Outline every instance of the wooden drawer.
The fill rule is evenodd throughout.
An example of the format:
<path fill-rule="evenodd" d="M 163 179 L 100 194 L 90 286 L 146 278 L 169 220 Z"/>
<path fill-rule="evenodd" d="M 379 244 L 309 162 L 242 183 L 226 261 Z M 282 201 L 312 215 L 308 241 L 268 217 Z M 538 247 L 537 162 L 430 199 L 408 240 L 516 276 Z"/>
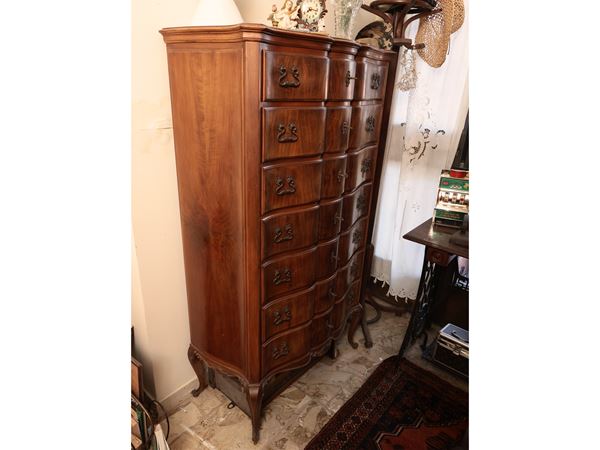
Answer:
<path fill-rule="evenodd" d="M 329 276 L 335 272 L 338 266 L 337 263 L 339 258 L 338 255 L 338 239 L 337 237 L 330 241 L 319 245 L 317 253 L 317 279 L 321 279 Z"/>
<path fill-rule="evenodd" d="M 330 153 L 334 153 L 345 152 L 348 148 L 351 126 L 352 106 L 341 106 L 339 107 L 328 107 L 327 110 L 325 142 L 325 152 Z"/>
<path fill-rule="evenodd" d="M 305 108 L 291 108 L 265 107 L 263 111 L 263 162 L 282 158 L 318 155 L 322 153 L 324 149 L 325 125 L 327 109 L 323 107 Z"/>
<path fill-rule="evenodd" d="M 311 329 L 311 349 L 315 350 L 325 344 L 329 338 L 333 326 L 331 323 L 331 312 L 328 312 L 313 318 Z"/>
<path fill-rule="evenodd" d="M 326 93 L 329 65 L 329 60 L 325 57 L 305 55 L 293 52 L 265 51 L 264 56 L 263 77 L 263 100 L 268 101 L 289 100 L 321 101 L 326 98 Z"/>
<path fill-rule="evenodd" d="M 352 191 L 362 183 L 368 181 L 372 180 L 374 174 L 376 158 L 377 146 L 370 146 L 356 152 L 349 153 L 348 156 L 347 169 L 348 176 L 345 183 L 345 192 L 349 192 Z"/>
<path fill-rule="evenodd" d="M 315 294 L 316 289 L 314 286 L 309 289 L 301 293 L 285 297 L 269 304 L 263 307 L 262 314 L 262 338 L 264 342 L 274 335 L 295 327 L 307 322 L 312 318 L 313 314 Z"/>
<path fill-rule="evenodd" d="M 349 310 L 353 307 L 359 304 L 360 300 L 360 280 L 358 280 L 353 283 L 344 300 L 344 302 L 346 305 L 346 309 Z"/>
<path fill-rule="evenodd" d="M 339 234 L 343 218 L 342 213 L 342 198 L 325 202 L 321 202 L 319 212 L 319 221 L 318 240 L 327 240 Z"/>
<path fill-rule="evenodd" d="M 335 304 L 333 309 L 331 313 L 331 318 L 330 318 L 332 333 L 331 331 L 332 336 L 336 337 L 341 332 L 344 325 L 344 320 L 346 308 L 345 309 L 346 301 L 341 301 Z"/>
<path fill-rule="evenodd" d="M 338 250 L 338 255 L 340 258 L 339 263 L 345 265 L 349 258 L 354 255 L 355 252 L 363 247 L 366 237 L 368 221 L 367 223 L 367 217 L 361 219 L 352 227 L 341 235 Z"/>
<path fill-rule="evenodd" d="M 347 159 L 347 155 L 333 156 L 328 156 L 323 159 L 322 174 L 321 198 L 336 198 L 341 196 L 344 190 L 345 182 L 347 174 L 346 171 Z"/>
<path fill-rule="evenodd" d="M 352 131 L 350 139 L 349 148 L 354 149 L 360 148 L 368 144 L 372 144 L 377 142 L 379 138 L 379 134 L 381 126 L 382 108 L 381 104 L 354 106 L 352 114 Z"/>
<path fill-rule="evenodd" d="M 294 212 L 276 213 L 268 216 L 262 219 L 262 258 L 264 259 L 282 252 L 307 247 L 316 243 L 318 238 L 319 216 L 319 205 L 313 205 L 315 206 L 305 207 Z"/>
<path fill-rule="evenodd" d="M 295 163 L 276 164 L 263 167 L 262 184 L 262 214 L 280 208 L 316 202 L 320 199 L 321 181 L 321 173 L 322 159 L 312 161 Z"/>
<path fill-rule="evenodd" d="M 289 363 L 305 356 L 308 358 L 310 349 L 311 326 L 305 326 L 305 327 L 279 335 L 264 344 L 262 350 L 263 376 L 276 369 Z"/>
<path fill-rule="evenodd" d="M 318 248 L 314 248 L 288 256 L 282 257 L 264 264 L 262 268 L 263 294 L 263 303 L 266 303 L 276 297 L 291 291 L 312 285 L 315 281 L 316 268 L 318 263 L 316 257 Z"/>
<path fill-rule="evenodd" d="M 342 224 L 342 230 L 346 230 L 355 223 L 358 219 L 367 215 L 369 210 L 369 206 L 371 197 L 372 183 L 368 183 L 363 185 L 353 192 L 354 193 L 346 194 L 343 198 L 343 204 L 342 215 L 343 219 Z"/>
<path fill-rule="evenodd" d="M 328 100 L 333 101 L 339 101 L 352 100 L 354 96 L 356 73 L 356 63 L 354 60 L 342 59 L 332 59 L 330 62 Z"/>
<path fill-rule="evenodd" d="M 336 274 L 327 279 L 316 283 L 316 288 L 314 304 L 314 313 L 318 314 L 330 308 L 334 304 L 335 300 L 339 299 L 341 294 L 338 294 L 337 287 L 337 281 L 338 275 Z"/>
<path fill-rule="evenodd" d="M 355 100 L 380 100 L 384 98 L 386 88 L 388 65 L 386 64 L 378 64 L 374 62 L 362 61 L 357 63 L 357 80 L 354 95 Z"/>
<path fill-rule="evenodd" d="M 345 267 L 338 272 L 336 283 L 336 292 L 341 296 L 345 294 L 352 283 L 361 277 L 364 258 L 364 251 L 360 251 L 355 253 Z"/>

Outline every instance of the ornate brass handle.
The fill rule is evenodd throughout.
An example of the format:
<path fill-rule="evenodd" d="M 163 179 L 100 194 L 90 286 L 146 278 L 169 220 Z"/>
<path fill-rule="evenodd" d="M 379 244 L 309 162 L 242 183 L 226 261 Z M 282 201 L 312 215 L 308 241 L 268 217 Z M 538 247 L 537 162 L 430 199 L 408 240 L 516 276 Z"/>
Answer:
<path fill-rule="evenodd" d="M 282 342 L 280 347 L 276 347 L 278 346 L 276 344 L 273 348 L 272 354 L 273 358 L 274 359 L 276 360 L 284 356 L 288 355 L 289 351 L 288 346 L 286 341 Z"/>
<path fill-rule="evenodd" d="M 293 239 L 294 235 L 293 233 L 293 229 L 291 224 L 286 224 L 286 225 L 283 231 L 279 226 L 275 230 L 274 242 L 276 243 L 280 243 L 284 241 L 288 241 Z M 284 236 L 284 232 L 285 230 L 285 234 Z"/>
<path fill-rule="evenodd" d="M 279 143 L 287 143 L 294 142 L 298 141 L 297 128 L 296 124 L 292 122 L 292 123 L 288 124 L 288 128 L 290 132 L 290 136 L 286 136 L 286 128 L 285 124 L 281 123 L 278 124 L 278 133 L 277 137 Z"/>
<path fill-rule="evenodd" d="M 363 178 L 365 177 L 367 173 L 371 170 L 372 162 L 371 158 L 366 158 L 362 160 L 361 167 L 361 171 Z"/>
<path fill-rule="evenodd" d="M 279 310 L 275 310 L 273 314 L 273 319 L 274 317 L 273 324 L 275 325 L 279 325 L 284 322 L 289 321 L 287 322 L 291 321 L 291 312 L 289 308 L 289 305 L 286 305 L 281 312 Z"/>
<path fill-rule="evenodd" d="M 355 244 L 359 244 L 362 239 L 362 234 L 361 230 L 356 230 L 353 232 L 352 239 L 352 243 Z"/>
<path fill-rule="evenodd" d="M 288 176 L 285 181 L 282 177 L 277 177 L 275 184 L 276 195 L 282 196 L 283 195 L 292 194 L 296 192 L 295 178 L 292 176 Z M 287 180 L 287 189 L 285 186 Z"/>
<path fill-rule="evenodd" d="M 351 72 L 349 69 L 346 73 L 345 81 L 346 87 L 349 87 L 352 79 L 353 80 L 354 79 L 355 80 L 359 78 L 351 76 Z"/>
<path fill-rule="evenodd" d="M 344 121 L 342 125 L 342 135 L 345 136 L 347 135 L 352 128 L 348 122 L 346 121 Z"/>
<path fill-rule="evenodd" d="M 342 222 L 345 219 L 341 216 L 343 215 L 336 214 L 334 217 L 334 225 L 338 225 L 337 224 Z"/>
<path fill-rule="evenodd" d="M 374 73 L 371 78 L 371 89 L 375 90 L 379 89 L 381 82 L 381 75 L 378 73 Z"/>
<path fill-rule="evenodd" d="M 288 73 L 287 69 L 283 64 L 279 68 L 279 72 L 280 76 L 279 81 L 279 85 L 284 88 L 296 88 L 300 86 L 300 74 L 298 69 L 296 66 L 292 66 L 291 70 L 291 74 L 295 81 L 288 81 L 286 80 Z"/>
<path fill-rule="evenodd" d="M 368 117 L 366 123 L 366 131 L 370 133 L 374 131 L 375 127 L 375 117 L 371 115 L 371 116 Z"/>
<path fill-rule="evenodd" d="M 367 206 L 367 202 L 366 197 L 364 193 L 362 193 L 358 196 L 357 201 L 357 208 L 361 214 L 361 215 L 365 213 L 365 210 Z"/>
<path fill-rule="evenodd" d="M 339 183 L 340 183 L 344 182 L 345 178 L 346 178 L 350 175 L 346 172 L 341 171 L 343 170 L 339 170 L 337 175 L 337 179 Z"/>
<path fill-rule="evenodd" d="M 277 270 L 276 270 L 274 275 L 273 282 L 276 286 L 285 283 L 291 283 L 292 279 L 292 274 L 290 269 L 289 268 L 285 268 L 281 270 L 283 271 Z"/>

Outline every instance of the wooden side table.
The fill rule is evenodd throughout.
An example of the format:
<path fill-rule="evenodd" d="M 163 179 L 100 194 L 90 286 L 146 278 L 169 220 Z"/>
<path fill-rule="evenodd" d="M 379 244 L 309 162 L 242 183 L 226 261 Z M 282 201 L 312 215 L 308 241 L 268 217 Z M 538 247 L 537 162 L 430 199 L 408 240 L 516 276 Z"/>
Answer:
<path fill-rule="evenodd" d="M 452 235 L 456 233 L 457 229 L 433 225 L 431 218 L 403 236 L 403 238 L 426 246 L 422 272 L 416 300 L 413 305 L 410 321 L 399 352 L 401 357 L 409 347 L 427 327 L 432 306 L 438 302 L 443 301 L 446 294 L 444 287 L 449 286 L 453 273 L 447 269 L 451 262 L 458 256 L 468 258 L 468 247 L 459 246 L 449 241 Z"/>

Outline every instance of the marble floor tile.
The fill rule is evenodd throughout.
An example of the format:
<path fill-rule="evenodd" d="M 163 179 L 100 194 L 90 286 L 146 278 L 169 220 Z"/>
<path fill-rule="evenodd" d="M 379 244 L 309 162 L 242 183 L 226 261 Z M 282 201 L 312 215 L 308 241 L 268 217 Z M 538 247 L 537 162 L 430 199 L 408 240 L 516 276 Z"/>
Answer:
<path fill-rule="evenodd" d="M 238 407 L 228 408 L 230 401 L 220 391 L 208 387 L 196 398 L 190 396 L 169 419 L 171 428 L 168 440 L 172 450 L 227 450 L 232 449 L 301 450 L 339 409 L 360 387 L 368 377 L 382 361 L 398 352 L 409 321 L 408 314 L 398 316 L 384 312 L 381 319 L 370 327 L 374 346 L 369 349 L 365 348 L 362 334 L 359 328 L 356 334 L 357 349 L 351 348 L 345 336 L 339 341 L 339 355 L 334 361 L 326 356 L 264 408 L 260 439 L 257 445 L 252 445 L 250 420 Z M 409 353 L 410 359 L 420 359 L 414 346 Z M 445 374 L 445 378 L 453 376 Z"/>

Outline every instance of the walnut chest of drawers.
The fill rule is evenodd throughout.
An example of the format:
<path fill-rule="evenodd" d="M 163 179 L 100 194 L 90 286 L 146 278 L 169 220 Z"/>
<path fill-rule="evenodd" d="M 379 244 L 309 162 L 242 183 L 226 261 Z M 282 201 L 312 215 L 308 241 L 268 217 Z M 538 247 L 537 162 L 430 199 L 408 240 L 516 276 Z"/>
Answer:
<path fill-rule="evenodd" d="M 379 147 L 383 105 L 392 53 L 321 35 L 276 30 L 260 25 L 243 24 L 234 26 L 162 29 L 167 48 L 191 340 L 188 356 L 201 383 L 195 395 L 208 383 L 221 390 L 252 418 L 253 440 L 257 442 L 262 407 L 327 352 L 334 358 L 336 343 L 350 320 L 357 321 L 361 313 L 360 296 L 368 223 L 372 205 L 373 180 Z"/>

